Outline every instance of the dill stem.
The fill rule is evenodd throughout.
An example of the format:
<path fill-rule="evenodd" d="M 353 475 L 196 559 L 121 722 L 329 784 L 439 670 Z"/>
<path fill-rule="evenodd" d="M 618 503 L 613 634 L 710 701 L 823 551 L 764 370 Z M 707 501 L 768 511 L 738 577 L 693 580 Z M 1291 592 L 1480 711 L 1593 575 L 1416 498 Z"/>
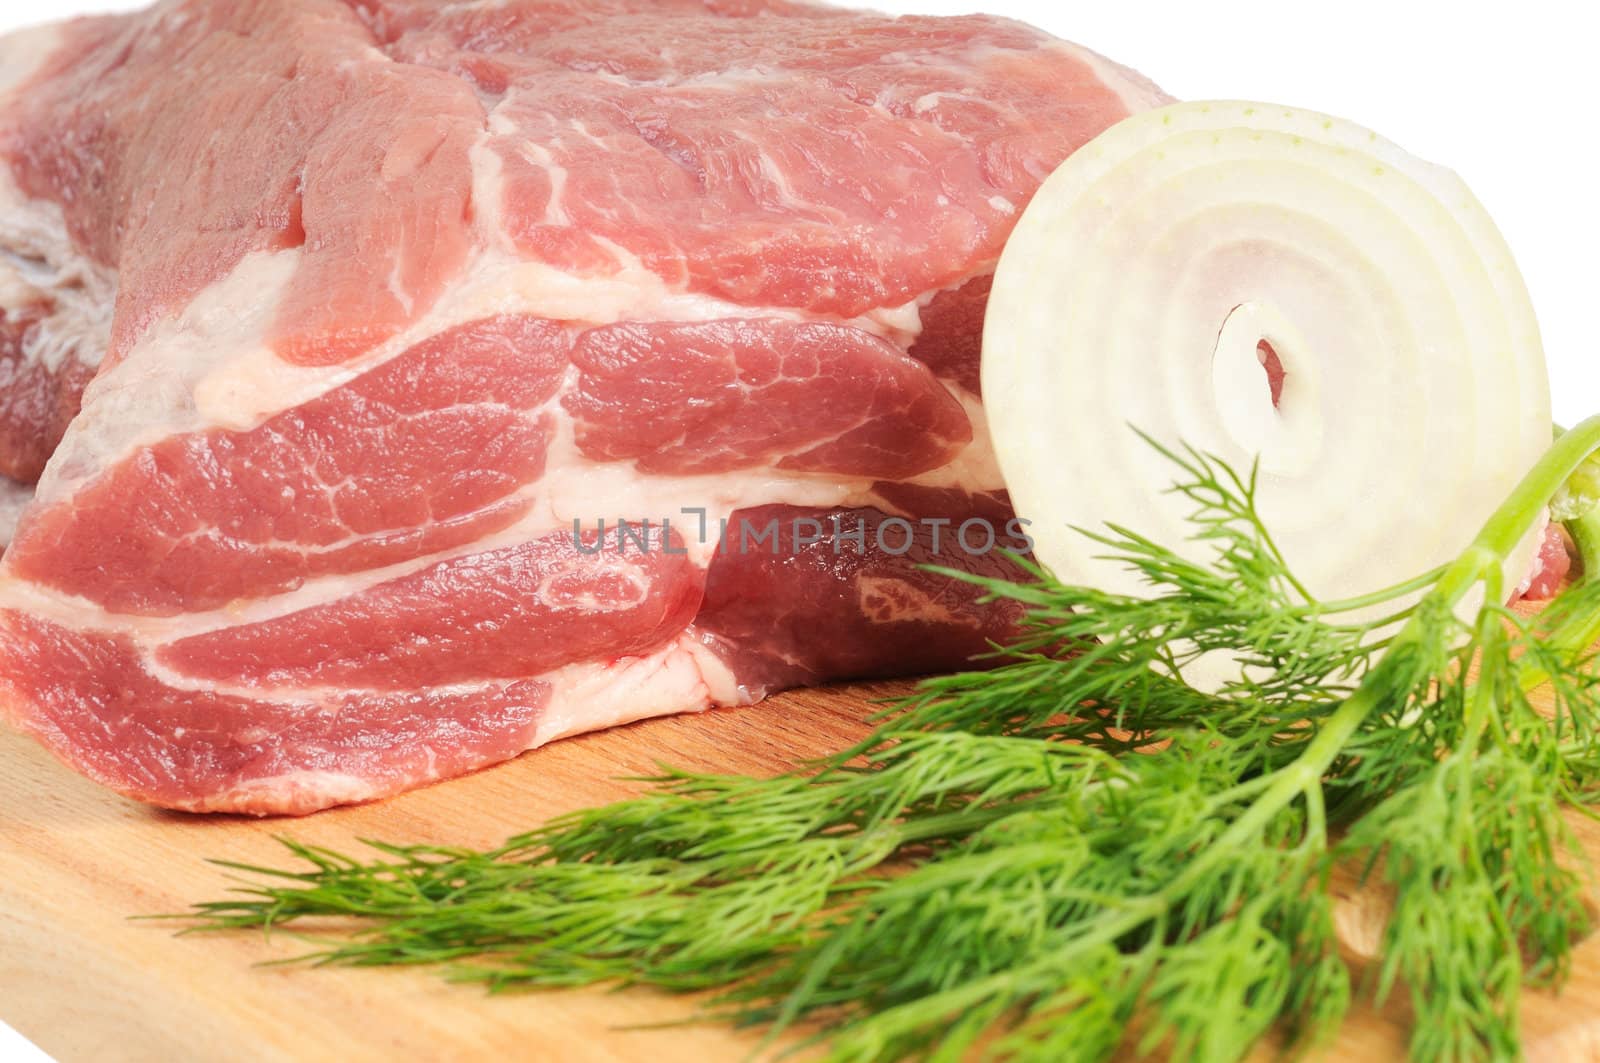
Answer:
<path fill-rule="evenodd" d="M 1239 847 L 1254 842 L 1262 829 L 1285 807 L 1298 797 L 1316 791 L 1315 806 L 1321 808 L 1321 781 L 1324 774 L 1365 719 L 1384 699 L 1377 681 L 1385 677 L 1385 665 L 1396 658 L 1386 657 L 1330 717 L 1296 760 L 1265 777 L 1271 780 L 1262 793 L 1200 856 L 1191 861 L 1154 896 L 1168 904 L 1176 902 L 1210 871 L 1213 864 L 1227 857 Z"/>
<path fill-rule="evenodd" d="M 1502 559 L 1511 553 L 1564 483 L 1592 453 L 1600 449 L 1600 414 L 1589 418 L 1562 434 L 1519 483 L 1506 500 L 1489 519 L 1475 541 L 1474 547 L 1485 549 Z"/>
<path fill-rule="evenodd" d="M 1014 814 L 1016 810 L 1010 801 L 993 805 L 987 805 L 939 815 L 910 819 L 876 828 L 898 839 L 901 845 L 931 840 L 950 834 L 965 835 Z M 870 832 L 864 832 L 863 837 L 870 837 Z"/>
<path fill-rule="evenodd" d="M 1329 614 L 1338 614 L 1362 609 L 1375 605 L 1385 604 L 1408 594 L 1427 589 L 1438 580 L 1445 566 L 1440 565 L 1418 576 L 1363 595 L 1337 600 L 1315 602 L 1315 606 L 1308 606 L 1305 611 Z M 1389 618 L 1382 619 L 1365 626 L 1383 625 L 1391 620 L 1403 619 L 1404 613 L 1410 613 L 1408 609 Z"/>
<path fill-rule="evenodd" d="M 1408 663 L 1395 649 L 1419 638 L 1425 624 L 1415 612 L 1375 667 L 1324 724 L 1297 759 L 1268 776 L 1272 782 L 1202 855 L 1189 863 L 1152 896 L 1172 904 L 1210 872 L 1211 866 L 1239 847 L 1254 842 L 1262 829 L 1285 807 L 1298 797 L 1319 791 L 1326 772 L 1367 717 L 1396 690 L 1410 689 L 1402 674 Z M 1597 414 L 1562 435 L 1529 472 L 1489 519 L 1467 550 L 1445 568 L 1424 601 L 1431 600 L 1452 611 L 1473 586 L 1484 583 L 1488 594 L 1499 595 L 1504 561 L 1526 535 L 1551 497 L 1591 453 L 1600 448 L 1600 418 Z M 1479 697 L 1491 696 L 1481 689 Z"/>

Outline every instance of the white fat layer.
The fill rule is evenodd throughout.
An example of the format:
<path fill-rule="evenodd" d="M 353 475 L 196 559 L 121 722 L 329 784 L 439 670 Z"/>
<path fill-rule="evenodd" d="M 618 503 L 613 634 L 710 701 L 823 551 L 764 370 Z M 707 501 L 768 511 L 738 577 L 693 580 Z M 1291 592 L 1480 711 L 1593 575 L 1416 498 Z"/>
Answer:
<path fill-rule="evenodd" d="M 7 477 L 0 476 L 0 548 L 10 542 L 23 512 L 33 499 L 34 489 L 31 485 L 21 484 Z"/>
<path fill-rule="evenodd" d="M 5 105 L 9 96 L 42 69 L 62 40 L 61 23 L 53 23 L 26 28 L 0 37 L 0 108 Z"/>
<path fill-rule="evenodd" d="M 913 104 L 913 112 L 919 116 L 937 108 L 946 99 L 961 101 L 964 96 L 960 93 L 941 91 L 934 91 L 923 94 L 916 99 Z"/>
<path fill-rule="evenodd" d="M 951 381 L 945 381 L 946 386 L 962 404 L 973 431 L 973 441 L 962 450 L 952 462 L 907 481 L 922 486 L 948 488 L 960 488 L 973 492 L 996 491 L 1005 487 L 992 442 L 985 409 L 979 397 Z"/>
<path fill-rule="evenodd" d="M 216 411 L 228 412 L 227 399 L 246 405 L 253 397 L 252 386 L 268 387 L 283 395 L 300 395 L 302 402 L 355 375 L 346 368 L 301 370 L 272 357 L 273 372 L 267 375 L 260 359 L 249 355 L 260 348 L 299 259 L 299 251 L 248 254 L 227 277 L 203 290 L 176 316 L 157 321 L 122 359 L 101 373 L 85 388 L 82 411 L 70 426 L 40 479 L 38 499 L 42 505 L 58 501 L 135 449 L 176 434 L 228 423 Z M 230 355 L 260 375 L 256 378 L 208 380 L 208 371 Z M 203 402 L 213 408 L 210 421 L 200 407 Z"/>
<path fill-rule="evenodd" d="M 336 805 L 357 804 L 375 799 L 387 792 L 388 787 L 376 785 L 374 780 L 331 771 L 299 771 L 251 780 L 224 793 L 209 794 L 202 799 L 177 806 L 189 812 L 212 812 L 251 811 L 268 807 L 275 813 L 309 812 Z M 419 778 L 411 785 L 420 786 L 437 780 L 433 778 Z"/>
<path fill-rule="evenodd" d="M 758 167 L 763 177 L 771 187 L 776 196 L 776 204 L 779 208 L 807 212 L 816 212 L 817 205 L 795 194 L 792 184 L 783 168 L 768 152 L 756 143 L 755 147 Z"/>
<path fill-rule="evenodd" d="M 658 715 L 707 708 L 714 704 L 739 704 L 742 696 L 734 675 L 691 625 L 648 653 L 596 662 L 575 662 L 527 677 L 462 681 L 421 688 L 427 695 L 458 698 L 502 691 L 511 685 L 532 682 L 548 685 L 549 706 L 523 748 L 531 748 L 572 734 Z M 179 689 L 194 689 L 227 697 L 269 701 L 276 704 L 304 704 L 326 710 L 335 709 L 353 693 L 369 692 L 375 696 L 393 692 L 386 688 L 365 688 L 357 684 L 280 684 L 266 691 L 253 685 L 191 681 L 158 666 L 149 668 L 152 676 Z M 262 737 L 242 731 L 241 740 L 252 741 Z M 619 689 L 614 698 L 608 691 L 611 683 Z"/>
<path fill-rule="evenodd" d="M 78 252 L 70 239 L 60 206 L 24 196 L 16 185 L 9 168 L 0 163 L 0 313 L 11 315 L 36 311 L 41 306 L 49 309 L 28 334 L 22 351 L 24 358 L 55 372 L 69 356 L 92 368 L 100 364 L 109 343 L 116 288 L 116 274 Z"/>
<path fill-rule="evenodd" d="M 816 320 L 802 311 L 746 307 L 707 295 L 673 290 L 633 259 L 607 277 L 581 277 L 497 250 L 486 250 L 432 310 L 413 325 L 360 359 L 330 367 L 302 367 L 285 363 L 265 342 L 275 311 L 299 265 L 299 250 L 248 254 L 227 276 L 201 292 L 178 316 L 156 323 L 85 398 L 85 433 L 95 438 L 64 443 L 63 474 L 70 470 L 72 483 L 167 435 L 216 427 L 244 431 L 283 411 L 305 403 L 394 358 L 416 344 L 447 329 L 500 314 L 531 314 L 584 327 L 636 320 L 694 322 L 753 316 L 796 321 Z M 919 299 L 873 311 L 848 323 L 900 345 L 908 344 L 920 331 Z"/>
<path fill-rule="evenodd" d="M 1145 76 L 1092 50 L 1066 40 L 1050 39 L 1043 47 L 1068 54 L 1088 66 L 1101 83 L 1115 92 L 1130 113 L 1137 113 L 1173 102 L 1172 98 Z"/>
<path fill-rule="evenodd" d="M 497 106 L 486 119 L 487 131 L 478 138 L 469 152 L 469 163 L 472 175 L 472 199 L 476 229 L 487 245 L 505 250 L 510 247 L 503 223 L 503 205 L 505 200 L 504 161 L 500 153 L 494 146 L 495 135 L 506 131 L 501 126 L 509 124 Z"/>
<path fill-rule="evenodd" d="M 543 224 L 554 226 L 567 226 L 571 224 L 571 219 L 564 207 L 565 192 L 568 175 L 567 169 L 555 162 L 554 157 L 546 146 L 530 143 L 523 145 L 521 150 L 524 158 L 531 164 L 545 171 L 551 185 Z"/>
<path fill-rule="evenodd" d="M 731 672 L 691 629 L 650 654 L 599 664 L 573 664 L 534 678 L 549 685 L 548 699 L 533 728 L 524 736 L 524 749 L 533 749 L 565 737 L 665 715 L 703 711 L 715 705 L 742 704 L 749 700 Z M 194 810 L 249 809 L 260 803 L 278 810 L 301 807 L 309 810 L 335 803 L 355 803 L 380 797 L 392 790 L 392 783 L 332 772 L 300 771 L 254 780 L 225 793 L 207 796 Z M 349 689 L 318 691 L 274 691 L 274 696 L 287 700 L 303 697 L 313 701 L 347 697 Z M 433 750 L 423 747 L 428 769 L 406 780 L 407 789 L 441 779 Z M 494 690 L 504 684 L 491 682 L 436 689 L 442 695 Z M 242 690 L 244 697 L 260 697 L 260 691 Z"/>
<path fill-rule="evenodd" d="M 732 671 L 689 629 L 663 648 L 647 656 L 626 658 L 608 664 L 574 664 L 541 678 L 552 683 L 548 705 L 538 722 L 530 748 L 576 734 L 616 726 L 651 717 L 706 709 L 712 706 L 739 704 L 744 699 Z"/>
<path fill-rule="evenodd" d="M 821 508 L 843 505 L 870 486 L 870 480 L 791 472 L 768 467 L 701 474 L 666 476 L 641 474 L 630 462 L 593 462 L 579 453 L 573 422 L 562 414 L 549 451 L 546 476 L 538 482 L 538 503 L 522 524 L 528 529 L 571 531 L 577 526 L 585 531 L 597 530 L 602 519 L 610 529 L 620 520 L 666 522 L 684 539 L 689 558 L 700 566 L 708 566 L 718 544 L 720 522 L 739 509 L 776 503 Z"/>

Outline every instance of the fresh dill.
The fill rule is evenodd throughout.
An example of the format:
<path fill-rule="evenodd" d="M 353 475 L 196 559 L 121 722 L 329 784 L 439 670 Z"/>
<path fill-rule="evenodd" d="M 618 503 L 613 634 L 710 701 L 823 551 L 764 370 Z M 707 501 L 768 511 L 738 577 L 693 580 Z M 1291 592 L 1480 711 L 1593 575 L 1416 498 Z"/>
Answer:
<path fill-rule="evenodd" d="M 1167 452 L 1210 560 L 1198 564 L 1125 528 L 1096 533 L 1104 549 L 1143 575 L 1145 597 L 1063 585 L 1035 568 L 1024 582 L 987 582 L 987 592 L 1028 606 L 1027 631 L 993 670 L 927 680 L 858 746 L 777 779 L 668 773 L 647 796 L 561 818 L 489 852 L 382 845 L 363 859 L 287 842 L 305 870 L 242 867 L 263 882 L 196 909 L 202 928 L 277 926 L 325 916 L 354 917 L 359 927 L 313 957 L 342 965 L 448 964 L 452 976 L 500 989 L 612 982 L 714 992 L 710 1016 L 780 1031 L 802 1025 L 835 1061 L 930 1059 L 1098 1060 L 1147 1051 L 1201 1061 L 1237 1060 L 1273 1030 L 1300 1044 L 1332 1032 L 1354 995 L 1410 994 L 1416 1060 L 1502 1059 L 1519 1051 L 1517 997 L 1524 982 L 1558 980 L 1591 918 L 1583 902 L 1585 870 L 1561 809 L 1589 801 L 1600 767 L 1600 684 L 1587 649 L 1600 616 L 1600 580 L 1583 579 L 1531 620 L 1502 606 L 1501 565 L 1600 437 L 1600 418 L 1563 435 L 1457 561 L 1408 583 L 1352 602 L 1317 602 L 1294 577 L 1257 513 L 1255 479 L 1197 451 Z M 1394 900 L 1375 965 L 1360 976 L 1339 956 L 1328 877 L 1339 866 L 1384 885 Z M 1233 661 L 1217 684 L 1185 681 L 1202 657 Z"/>

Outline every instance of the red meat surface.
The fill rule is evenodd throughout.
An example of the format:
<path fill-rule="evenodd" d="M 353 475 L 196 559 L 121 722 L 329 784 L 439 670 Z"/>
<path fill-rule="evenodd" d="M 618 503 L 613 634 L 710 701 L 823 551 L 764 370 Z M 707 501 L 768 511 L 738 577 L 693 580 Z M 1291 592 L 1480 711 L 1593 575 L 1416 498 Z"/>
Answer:
<path fill-rule="evenodd" d="M 0 712 L 84 773 L 137 799 L 200 812 L 297 813 L 393 793 L 499 761 L 556 738 L 647 716 L 753 702 L 786 685 L 960 668 L 1011 632 L 1017 612 L 923 566 L 1005 574 L 1001 549 L 1023 548 L 982 428 L 977 355 L 990 274 L 1013 225 L 1039 184 L 1069 153 L 1127 114 L 1166 99 L 1137 74 L 1022 24 L 990 17 L 897 19 L 779 0 L 167 0 L 141 13 L 78 20 L 0 43 L 0 471 L 12 496 L 33 491 L 0 566 Z"/>

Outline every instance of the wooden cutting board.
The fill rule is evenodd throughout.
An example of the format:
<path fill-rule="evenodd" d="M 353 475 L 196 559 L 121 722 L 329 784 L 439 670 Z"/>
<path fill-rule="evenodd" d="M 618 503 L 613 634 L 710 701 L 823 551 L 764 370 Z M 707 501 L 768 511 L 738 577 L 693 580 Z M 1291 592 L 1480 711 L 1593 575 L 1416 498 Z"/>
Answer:
<path fill-rule="evenodd" d="M 129 916 L 174 912 L 221 895 L 230 882 L 206 857 L 283 864 L 272 835 L 282 832 L 315 844 L 351 849 L 362 836 L 397 842 L 490 846 L 557 813 L 622 798 L 640 787 L 616 779 L 650 772 L 660 762 L 707 770 L 773 773 L 799 759 L 842 747 L 866 731 L 861 722 L 872 701 L 904 687 L 880 685 L 789 693 L 755 708 L 659 720 L 565 741 L 501 767 L 372 806 L 337 810 L 294 822 L 195 817 L 152 811 L 112 795 L 59 766 L 32 742 L 0 729 L 0 1017 L 65 1063 L 84 1061 L 313 1061 L 522 1059 L 563 1063 L 646 1060 L 650 1063 L 715 1063 L 748 1059 L 760 1035 L 698 1024 L 644 1031 L 621 1028 L 686 1019 L 694 1002 L 647 991 L 568 991 L 491 997 L 419 970 L 265 969 L 254 964 L 305 948 L 287 935 L 267 940 L 257 932 L 176 938 L 168 926 L 130 921 Z M 1600 934 L 1581 945 L 1570 984 L 1560 996 L 1529 991 L 1523 1004 L 1529 1058 L 1540 1061 L 1600 1060 Z M 1323 1056 L 1377 1061 L 1404 1058 L 1405 1014 L 1398 1006 L 1389 1013 L 1357 1012 Z M 1353 956 L 1367 953 L 1382 917 L 1381 903 L 1347 889 L 1340 910 L 1342 937 Z M 1585 821 L 1578 826 L 1592 857 L 1600 864 L 1600 828 Z"/>

